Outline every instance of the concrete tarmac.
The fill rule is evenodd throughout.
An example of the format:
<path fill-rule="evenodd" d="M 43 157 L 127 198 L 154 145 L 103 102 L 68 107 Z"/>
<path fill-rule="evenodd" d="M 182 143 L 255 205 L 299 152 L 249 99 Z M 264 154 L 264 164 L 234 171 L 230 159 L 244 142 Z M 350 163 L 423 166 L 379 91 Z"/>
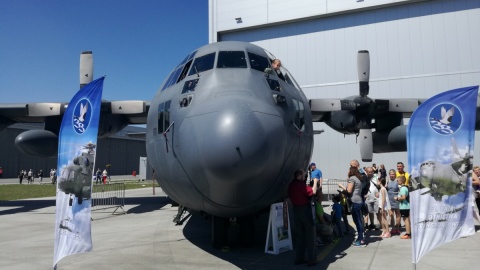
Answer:
<path fill-rule="evenodd" d="M 234 227 L 230 231 L 229 247 L 222 250 L 213 249 L 211 245 L 210 223 L 199 216 L 194 215 L 181 226 L 175 226 L 172 220 L 177 211 L 177 207 L 172 207 L 164 193 L 158 187 L 154 196 L 151 187 L 145 189 L 127 190 L 124 210 L 127 214 L 118 209 L 117 214 L 112 215 L 113 209 L 92 212 L 92 228 L 93 252 L 71 255 L 62 259 L 56 269 L 295 269 L 306 269 L 306 265 L 294 266 L 294 251 L 287 251 L 278 255 L 264 254 L 268 215 L 261 215 L 256 223 L 256 238 L 255 247 L 245 248 L 238 246 Z M 48 198 L 0 202 L 0 269 L 52 269 L 54 238 L 55 198 Z M 318 264 L 308 269 L 343 269 L 347 270 L 414 269 L 411 259 L 411 240 L 402 240 L 397 236 L 387 239 L 380 239 L 380 231 L 367 232 L 367 247 L 357 248 L 351 246 L 354 235 L 343 237 L 339 242 L 326 245 L 318 249 Z M 472 236 L 456 240 L 438 247 L 422 258 L 415 269 L 465 269 L 476 267 L 480 253 L 480 232 Z M 326 213 L 330 211 L 327 206 Z"/>

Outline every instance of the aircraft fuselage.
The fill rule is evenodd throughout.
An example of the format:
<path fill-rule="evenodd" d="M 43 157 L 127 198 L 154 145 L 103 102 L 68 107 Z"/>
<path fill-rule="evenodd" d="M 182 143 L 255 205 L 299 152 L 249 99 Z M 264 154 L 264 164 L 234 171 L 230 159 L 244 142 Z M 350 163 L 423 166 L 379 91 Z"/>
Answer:
<path fill-rule="evenodd" d="M 174 70 L 164 83 L 151 103 L 147 121 L 147 153 L 149 162 L 155 170 L 155 177 L 162 189 L 174 200 L 192 210 L 202 211 L 218 217 L 239 217 L 251 215 L 286 197 L 286 190 L 296 169 L 305 169 L 311 157 L 313 144 L 313 134 L 311 114 L 307 99 L 287 70 L 282 68 L 279 76 L 270 66 L 273 56 L 260 47 L 245 42 L 221 42 L 207 45 L 190 54 Z"/>

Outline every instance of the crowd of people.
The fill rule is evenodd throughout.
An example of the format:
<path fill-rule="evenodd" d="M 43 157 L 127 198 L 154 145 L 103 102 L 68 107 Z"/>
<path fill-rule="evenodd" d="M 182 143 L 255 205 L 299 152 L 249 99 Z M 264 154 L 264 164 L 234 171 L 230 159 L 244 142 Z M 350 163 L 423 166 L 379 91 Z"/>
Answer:
<path fill-rule="evenodd" d="M 409 193 L 410 176 L 402 162 L 398 162 L 395 169 L 386 170 L 384 165 L 367 167 L 362 168 L 357 160 L 352 160 L 348 169 L 346 186 L 339 184 L 338 194 L 332 197 L 331 211 L 330 215 L 326 214 L 322 205 L 323 196 L 322 187 L 323 182 L 322 173 L 313 162 L 309 165 L 309 174 L 302 170 L 297 170 L 294 175 L 294 179 L 290 184 L 288 190 L 288 196 L 293 206 L 295 254 L 295 264 L 301 264 L 305 263 L 309 266 L 316 265 L 316 248 L 324 245 L 325 239 L 331 242 L 333 236 L 342 237 L 351 233 L 352 229 L 349 224 L 347 218 L 350 214 L 355 226 L 355 239 L 351 245 L 355 247 L 364 247 L 368 244 L 365 236 L 367 231 L 375 230 L 379 232 L 381 238 L 390 238 L 396 236 L 406 240 L 411 239 L 410 208 Z M 480 212 L 480 166 L 474 166 L 472 180 L 476 206 Z M 474 210 L 474 217 L 480 224 L 480 219 Z M 403 228 L 403 235 L 400 229 Z"/>
<path fill-rule="evenodd" d="M 19 182 L 19 184 L 22 184 L 24 179 L 26 179 L 28 184 L 33 184 L 33 183 L 37 177 L 39 180 L 39 184 L 42 184 L 43 182 L 43 170 L 41 169 L 36 172 L 35 172 L 31 169 L 27 170 L 22 170 L 20 171 L 18 176 Z"/>
<path fill-rule="evenodd" d="M 36 178 L 37 179 L 38 179 L 39 184 L 43 184 L 43 170 L 41 169 L 36 172 L 36 173 L 31 169 L 27 170 L 22 170 L 20 171 L 18 177 L 19 181 L 19 185 L 23 183 L 24 179 L 26 179 L 28 184 L 33 184 Z M 110 181 L 110 177 L 106 168 L 102 171 L 99 167 L 95 175 L 96 184 L 102 183 L 105 184 Z M 57 170 L 55 169 L 51 169 L 50 174 L 50 183 L 52 184 L 56 184 L 57 180 Z"/>

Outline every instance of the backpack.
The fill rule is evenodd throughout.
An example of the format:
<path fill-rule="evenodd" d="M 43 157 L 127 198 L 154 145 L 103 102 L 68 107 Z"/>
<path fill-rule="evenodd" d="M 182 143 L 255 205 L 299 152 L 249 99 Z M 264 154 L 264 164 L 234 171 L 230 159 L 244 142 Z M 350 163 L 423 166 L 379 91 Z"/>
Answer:
<path fill-rule="evenodd" d="M 362 188 L 361 192 L 362 198 L 369 192 L 370 188 L 370 182 L 368 178 L 365 174 L 362 173 L 362 180 L 361 178 L 362 184 Z"/>

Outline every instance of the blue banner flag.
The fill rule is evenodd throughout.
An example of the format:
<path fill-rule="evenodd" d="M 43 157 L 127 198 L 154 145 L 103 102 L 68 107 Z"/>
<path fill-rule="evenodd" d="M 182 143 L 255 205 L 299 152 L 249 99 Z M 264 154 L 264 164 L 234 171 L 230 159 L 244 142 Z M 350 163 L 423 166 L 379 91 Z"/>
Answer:
<path fill-rule="evenodd" d="M 410 213 L 410 219 L 412 235 L 412 261 L 416 264 L 420 258 L 431 250 L 440 245 L 471 234 L 475 233 L 472 215 L 472 193 L 471 177 L 472 169 L 478 86 L 455 89 L 441 93 L 427 100 L 416 109 L 411 118 L 407 130 L 407 139 L 408 161 L 411 175 L 409 191 Z"/>
<path fill-rule="evenodd" d="M 73 254 L 92 251 L 91 228 L 91 208 L 92 186 L 99 120 L 104 76 L 88 84 L 79 90 L 70 102 L 64 114 L 59 134 L 58 159 L 56 174 L 57 178 L 56 212 L 55 231 L 54 258 L 53 264 L 55 269 L 57 263 L 64 257 Z"/>

